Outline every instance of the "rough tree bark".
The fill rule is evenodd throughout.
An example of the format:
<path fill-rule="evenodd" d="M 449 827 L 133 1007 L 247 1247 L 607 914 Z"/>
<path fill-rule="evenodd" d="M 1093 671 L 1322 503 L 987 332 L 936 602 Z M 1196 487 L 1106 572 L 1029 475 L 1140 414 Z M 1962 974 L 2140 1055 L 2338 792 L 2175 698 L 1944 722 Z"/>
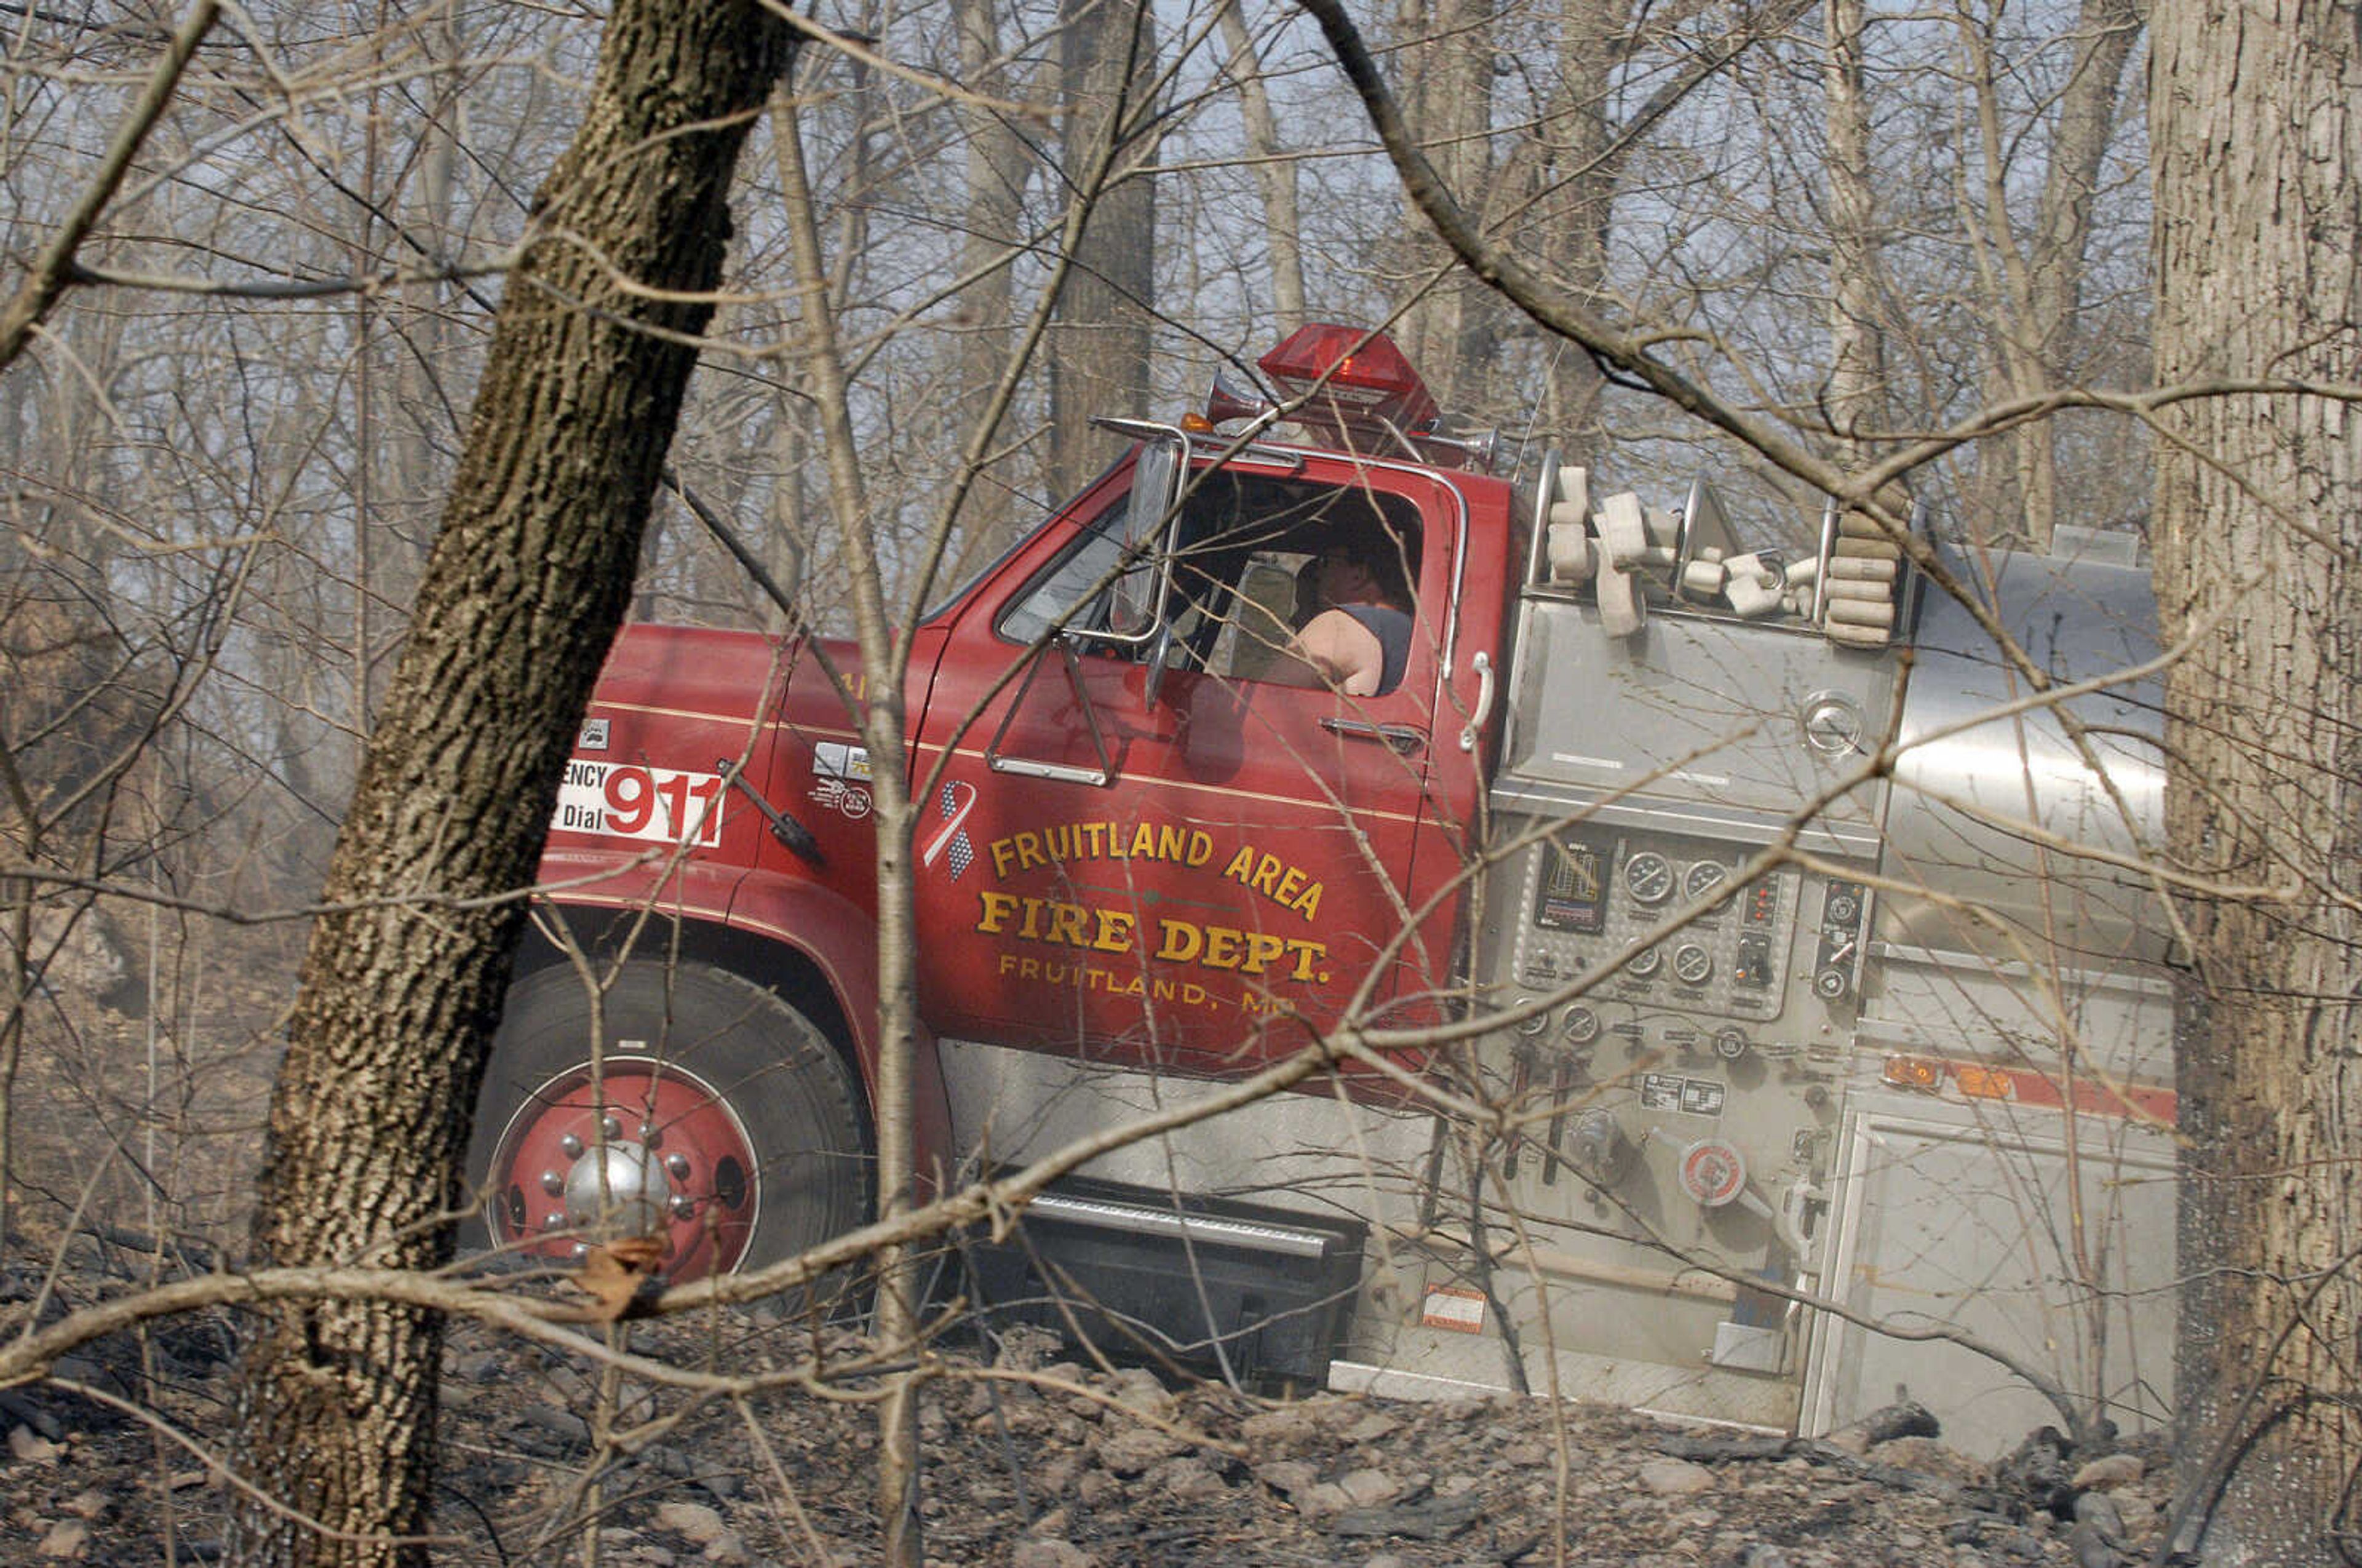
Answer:
<path fill-rule="evenodd" d="M 466 450 L 415 606 L 412 634 L 374 731 L 326 881 L 326 900 L 344 909 L 315 927 L 272 1106 L 254 1251 L 264 1264 L 354 1262 L 425 1268 L 447 1259 L 469 1117 L 524 911 L 518 902 L 475 902 L 529 885 L 577 718 L 627 602 L 650 500 L 712 304 L 729 227 L 726 198 L 738 150 L 789 51 L 786 28 L 750 0 L 620 0 L 612 12 L 583 127 L 534 205 L 531 243 L 507 286 Z M 268 1315 L 248 1355 L 238 1408 L 237 1467 L 248 1482 L 308 1523 L 250 1499 L 239 1506 L 232 1557 L 242 1563 L 424 1563 L 440 1328 L 430 1315 L 378 1302 L 323 1302 Z"/>
<path fill-rule="evenodd" d="M 2354 1354 L 2362 1319 L 2362 1055 L 2356 1052 L 2356 999 L 2362 992 L 2356 893 L 2362 889 L 2362 424 L 2349 402 L 2279 392 L 2234 392 L 2184 403 L 2167 417 L 2156 482 L 2157 578 L 2165 639 L 2199 636 L 2168 687 L 2169 834 L 2185 868 L 2274 893 L 2189 901 L 2194 951 L 2181 1059 L 2183 1314 L 2180 1377 L 2186 1529 L 2206 1563 L 2351 1562 L 2362 1542 L 2352 1488 L 2362 1453 L 2362 1379 Z M 2152 12 L 2151 138 L 2156 218 L 2156 375 L 2162 385 L 2264 379 L 2354 384 L 2362 363 L 2356 294 L 2362 279 L 2362 61 L 2355 6 L 2260 0 L 2224 6 L 2171 0 Z"/>

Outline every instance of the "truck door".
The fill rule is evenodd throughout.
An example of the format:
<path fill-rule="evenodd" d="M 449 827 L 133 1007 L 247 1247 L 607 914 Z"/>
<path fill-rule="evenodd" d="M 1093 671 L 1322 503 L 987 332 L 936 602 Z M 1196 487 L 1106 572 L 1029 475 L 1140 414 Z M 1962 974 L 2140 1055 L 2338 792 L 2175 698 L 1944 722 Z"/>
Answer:
<path fill-rule="evenodd" d="M 1149 1066 L 1239 1071 L 1295 1048 L 1336 1019 L 1367 980 L 1368 1005 L 1441 988 L 1449 967 L 1449 914 L 1403 937 L 1424 881 L 1447 880 L 1459 865 L 1426 795 L 1435 747 L 1458 744 L 1460 720 L 1440 702 L 1459 498 L 1430 473 L 1305 455 L 1195 472 L 1170 536 L 1169 571 L 1123 570 L 1136 465 L 1127 461 L 977 588 L 956 619 L 919 729 L 918 767 L 944 759 L 917 839 L 923 1003 L 938 1032 Z M 1390 690 L 1353 698 L 1314 684 L 1285 650 L 1299 610 L 1298 580 L 1325 550 L 1347 539 L 1377 546 L 1391 558 L 1414 625 L 1401 679 Z"/>

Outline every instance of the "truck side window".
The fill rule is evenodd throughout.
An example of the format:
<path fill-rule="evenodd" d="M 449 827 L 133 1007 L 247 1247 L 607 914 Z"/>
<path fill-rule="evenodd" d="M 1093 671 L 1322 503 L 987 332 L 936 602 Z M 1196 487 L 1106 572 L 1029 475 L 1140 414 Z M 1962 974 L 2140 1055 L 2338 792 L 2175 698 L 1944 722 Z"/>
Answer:
<path fill-rule="evenodd" d="M 1174 629 L 1172 662 L 1230 680 L 1305 682 L 1282 676 L 1288 641 L 1318 608 L 1312 580 L 1321 556 L 1347 539 L 1358 539 L 1386 559 L 1405 606 L 1418 575 L 1421 538 L 1417 509 L 1405 499 L 1363 489 L 1223 470 L 1198 476 L 1175 532 L 1175 591 L 1166 608 Z M 1054 563 L 1013 596 L 996 624 L 1000 637 L 1031 646 L 1059 626 L 1086 633 L 1106 629 L 1105 592 L 1120 560 L 1128 495 L 1105 508 Z"/>
<path fill-rule="evenodd" d="M 1400 680 L 1407 662 L 1406 636 L 1414 636 L 1421 534 L 1416 510 L 1403 499 L 1359 488 L 1264 483 L 1261 503 L 1243 512 L 1233 542 L 1218 534 L 1209 543 L 1209 559 L 1224 561 L 1220 636 L 1208 641 L 1205 666 L 1219 677 L 1298 686 L 1322 684 L 1324 678 L 1303 658 L 1297 635 L 1313 624 L 1325 658 L 1343 646 L 1327 622 L 1359 621 L 1384 654 L 1383 668 L 1363 672 L 1378 684 L 1353 689 L 1383 696 Z M 1391 626 L 1374 624 L 1357 607 L 1394 612 Z M 1347 595 L 1335 605 L 1325 602 L 1329 592 Z M 1341 612 L 1314 625 L 1323 610 Z"/>

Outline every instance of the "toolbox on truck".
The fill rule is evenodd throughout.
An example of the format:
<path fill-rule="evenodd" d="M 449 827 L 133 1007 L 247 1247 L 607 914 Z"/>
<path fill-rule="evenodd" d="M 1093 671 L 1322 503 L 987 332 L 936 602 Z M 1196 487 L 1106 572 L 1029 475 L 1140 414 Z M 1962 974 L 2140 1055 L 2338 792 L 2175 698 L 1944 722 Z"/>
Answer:
<path fill-rule="evenodd" d="M 1351 1316 L 1361 1273 L 1366 1226 L 1241 1203 L 1189 1198 L 1113 1183 L 1078 1181 L 1037 1197 L 1004 1240 L 974 1239 L 966 1249 L 973 1289 L 993 1320 L 1033 1324 L 1089 1343 L 1112 1360 L 1167 1361 L 1253 1383 L 1325 1383 L 1335 1349 Z"/>

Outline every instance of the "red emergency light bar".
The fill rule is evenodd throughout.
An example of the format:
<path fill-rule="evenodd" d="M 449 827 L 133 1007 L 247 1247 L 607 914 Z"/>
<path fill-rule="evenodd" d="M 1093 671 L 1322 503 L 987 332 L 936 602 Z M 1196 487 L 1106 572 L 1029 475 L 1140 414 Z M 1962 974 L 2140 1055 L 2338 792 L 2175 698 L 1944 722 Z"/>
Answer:
<path fill-rule="evenodd" d="M 1258 366 L 1271 381 L 1290 395 L 1309 397 L 1315 405 L 1325 398 L 1341 420 L 1387 425 L 1406 434 L 1430 426 L 1440 413 L 1418 373 L 1388 337 L 1354 327 L 1316 323 L 1298 329 L 1259 359 Z"/>
<path fill-rule="evenodd" d="M 1297 330 L 1256 362 L 1282 395 L 1301 402 L 1290 417 L 1299 422 L 1334 426 L 1342 434 L 1393 435 L 1406 438 L 1433 427 L 1440 411 L 1413 367 L 1388 337 L 1361 328 L 1330 324 L 1311 324 Z M 1207 417 L 1214 423 L 1260 415 L 1273 407 L 1267 399 L 1240 391 L 1218 374 L 1207 408 Z"/>
<path fill-rule="evenodd" d="M 1312 324 L 1297 330 L 1257 361 L 1264 374 L 1295 405 L 1288 413 L 1255 390 L 1242 391 L 1218 371 L 1203 414 L 1185 417 L 1186 427 L 1208 431 L 1227 421 L 1275 416 L 1315 427 L 1341 446 L 1369 451 L 1389 448 L 1419 460 L 1451 467 L 1489 469 L 1496 454 L 1497 431 L 1452 436 L 1442 434 L 1439 406 L 1408 360 L 1385 334 L 1333 324 Z"/>

